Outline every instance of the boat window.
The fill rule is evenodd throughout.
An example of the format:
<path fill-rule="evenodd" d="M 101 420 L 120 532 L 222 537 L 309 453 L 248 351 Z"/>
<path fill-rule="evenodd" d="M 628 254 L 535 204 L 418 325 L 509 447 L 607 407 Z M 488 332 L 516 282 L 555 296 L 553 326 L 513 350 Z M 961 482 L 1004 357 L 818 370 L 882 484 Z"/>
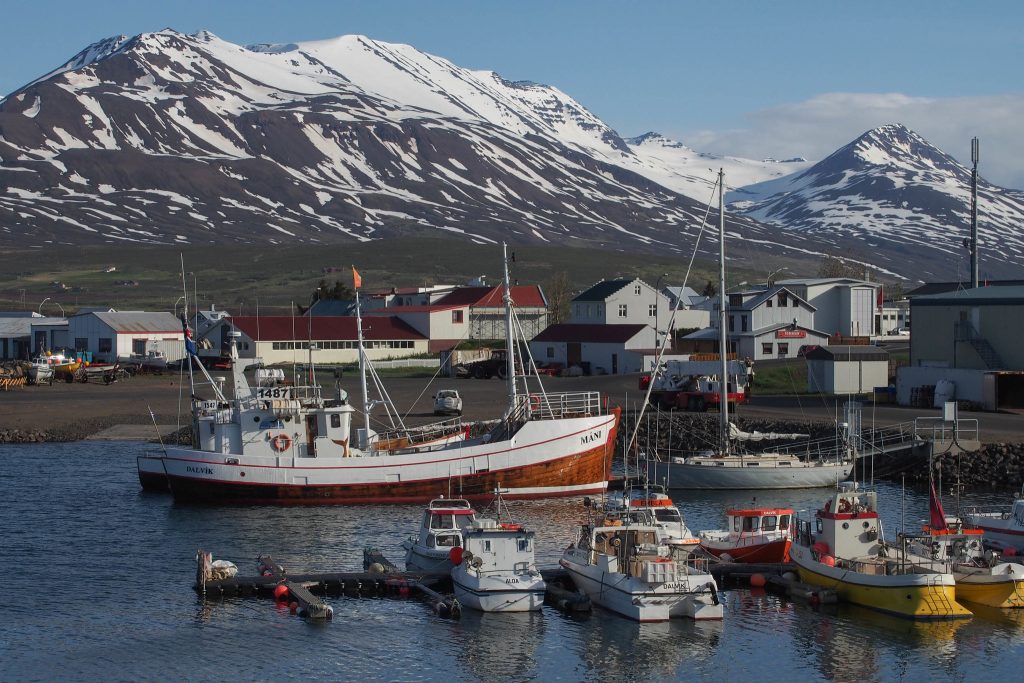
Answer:
<path fill-rule="evenodd" d="M 430 522 L 430 528 L 437 529 L 448 529 L 455 528 L 454 515 L 450 514 L 434 514 Z"/>
<path fill-rule="evenodd" d="M 739 517 L 735 517 L 734 519 L 733 526 L 733 530 L 739 532 L 737 531 L 741 531 L 742 521 L 743 520 Z"/>
<path fill-rule="evenodd" d="M 681 515 L 675 510 L 666 508 L 659 508 L 655 510 L 655 516 L 658 521 L 663 522 L 681 522 Z"/>
<path fill-rule="evenodd" d="M 528 552 L 530 549 L 530 542 L 528 538 L 521 538 L 518 542 L 518 548 L 520 552 Z"/>
<path fill-rule="evenodd" d="M 759 524 L 759 517 L 743 517 L 743 531 L 757 531 Z"/>
<path fill-rule="evenodd" d="M 486 553 L 491 551 L 491 542 L 490 540 L 486 540 L 483 544 L 483 549 Z"/>
<path fill-rule="evenodd" d="M 815 520 L 816 522 L 816 532 L 820 534 L 821 533 L 823 532 L 823 523 L 820 517 Z"/>
<path fill-rule="evenodd" d="M 330 426 L 335 429 L 340 428 L 341 422 L 339 414 L 331 414 L 330 419 Z"/>
<path fill-rule="evenodd" d="M 433 536 L 428 536 L 426 540 L 426 544 L 428 548 L 432 548 L 436 547 L 435 537 Z"/>
<path fill-rule="evenodd" d="M 458 537 L 455 535 L 438 535 L 436 538 L 436 545 L 440 547 L 454 547 L 459 545 L 458 541 Z"/>
<path fill-rule="evenodd" d="M 790 520 L 790 515 L 782 515 L 780 519 L 780 529 L 788 529 L 791 523 Z"/>
<path fill-rule="evenodd" d="M 761 526 L 762 530 L 767 531 L 774 531 L 777 527 L 777 523 L 778 519 L 777 516 L 771 515 L 762 518 L 761 522 Z"/>

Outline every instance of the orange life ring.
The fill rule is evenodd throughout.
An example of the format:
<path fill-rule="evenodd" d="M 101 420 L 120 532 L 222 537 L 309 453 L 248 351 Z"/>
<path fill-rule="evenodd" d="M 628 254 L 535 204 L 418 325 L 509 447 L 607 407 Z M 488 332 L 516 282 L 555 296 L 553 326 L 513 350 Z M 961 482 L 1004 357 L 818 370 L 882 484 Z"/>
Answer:
<path fill-rule="evenodd" d="M 289 449 L 291 445 L 291 439 L 286 433 L 281 433 L 271 439 L 271 447 L 278 452 L 283 452 Z"/>
<path fill-rule="evenodd" d="M 541 403 L 540 396 L 536 394 L 530 394 L 529 399 L 529 405 L 531 411 L 536 411 L 540 409 Z"/>

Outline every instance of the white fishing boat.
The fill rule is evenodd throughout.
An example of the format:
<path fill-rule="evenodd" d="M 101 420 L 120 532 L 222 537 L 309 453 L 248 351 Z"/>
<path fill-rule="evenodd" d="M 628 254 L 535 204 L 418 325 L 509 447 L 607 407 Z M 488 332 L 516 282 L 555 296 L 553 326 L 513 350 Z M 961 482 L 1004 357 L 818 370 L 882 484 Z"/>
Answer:
<path fill-rule="evenodd" d="M 1008 554 L 1024 554 L 1024 495 L 1012 502 L 1009 509 L 970 508 L 961 515 L 965 526 L 983 531 L 986 542 Z"/>
<path fill-rule="evenodd" d="M 37 384 L 52 383 L 57 362 L 55 358 L 42 353 L 34 359 L 27 372 L 30 383 Z"/>
<path fill-rule="evenodd" d="M 833 486 L 849 477 L 853 470 L 854 459 L 851 453 L 838 451 L 821 458 L 803 458 L 791 453 L 756 453 L 735 449 L 733 442 L 761 440 L 768 436 L 776 438 L 806 438 L 806 434 L 762 434 L 742 432 L 728 421 L 730 400 L 720 404 L 718 442 L 712 450 L 693 456 L 648 460 L 647 478 L 670 489 L 762 489 L 807 488 Z M 727 343 L 727 302 L 725 280 L 725 254 L 724 173 L 720 171 L 718 180 L 719 198 L 719 327 L 719 364 L 718 377 L 737 377 L 741 371 L 735 368 L 730 374 Z M 647 402 L 658 381 L 650 382 Z M 726 393 L 731 396 L 736 390 L 730 384 Z"/>
<path fill-rule="evenodd" d="M 956 580 L 951 573 L 929 571 L 916 565 L 907 554 L 905 547 L 895 547 L 884 542 L 882 525 L 877 510 L 877 494 L 872 491 L 859 491 L 854 484 L 844 484 L 841 489 L 829 497 L 812 519 L 798 519 L 796 536 L 789 552 L 802 582 L 835 590 L 840 599 L 894 615 L 914 619 L 950 619 L 971 617 L 971 613 L 956 600 Z"/>
<path fill-rule="evenodd" d="M 478 518 L 462 529 L 463 547 L 452 552 L 454 566 L 450 571 L 455 597 L 462 605 L 485 612 L 522 612 L 539 610 L 544 602 L 546 586 L 544 579 L 536 567 L 534 556 L 534 532 L 525 530 L 519 523 L 501 521 L 501 501 L 499 495 L 496 519 Z"/>
<path fill-rule="evenodd" d="M 655 526 L 659 529 L 659 542 L 671 545 L 677 545 L 692 548 L 698 544 L 698 540 L 687 526 L 679 509 L 661 486 L 638 481 L 627 482 L 622 491 L 610 492 L 602 506 L 605 517 L 609 519 L 620 519 L 637 523 L 641 522 Z"/>
<path fill-rule="evenodd" d="M 407 539 L 402 544 L 406 552 L 405 562 L 407 571 L 418 571 L 448 573 L 452 568 L 451 554 L 453 549 L 463 547 L 462 532 L 463 526 L 471 526 L 476 519 L 476 513 L 466 499 L 439 498 L 431 501 L 424 511 L 418 535 Z"/>
<path fill-rule="evenodd" d="M 371 428 L 371 411 L 378 401 L 370 402 L 358 294 L 356 299 L 362 385 L 362 430 L 353 428 L 354 409 L 349 403 L 347 393 L 339 388 L 332 398 L 323 397 L 319 386 L 290 386 L 271 379 L 249 386 L 234 337 L 231 343 L 233 394 L 229 399 L 199 363 L 189 363 L 190 376 L 195 365 L 207 380 L 203 390 L 193 383 L 192 395 L 208 390 L 214 396 L 193 402 L 192 447 L 170 446 L 137 459 L 143 488 L 170 489 L 176 500 L 214 503 L 293 504 L 423 503 L 450 493 L 471 500 L 488 500 L 500 482 L 510 499 L 572 496 L 606 491 L 620 413 L 597 392 L 548 393 L 537 377 L 533 390 L 524 371 L 535 363 L 518 360 L 507 257 L 505 263 L 506 328 L 508 335 L 508 404 L 501 418 L 474 432 L 456 419 L 413 430 L 400 423 L 382 434 Z M 186 321 L 182 323 L 190 358 L 195 355 Z M 392 417 L 399 414 L 385 394 L 381 396 Z"/>
<path fill-rule="evenodd" d="M 599 519 L 580 527 L 572 544 L 564 552 L 559 564 L 569 573 L 573 581 L 594 603 L 628 618 L 642 622 L 666 621 L 671 618 L 688 617 L 696 620 L 723 619 L 723 608 L 719 601 L 715 580 L 707 570 L 706 560 L 691 555 L 685 548 L 659 543 L 660 529 L 654 525 L 634 524 L 618 519 Z"/>

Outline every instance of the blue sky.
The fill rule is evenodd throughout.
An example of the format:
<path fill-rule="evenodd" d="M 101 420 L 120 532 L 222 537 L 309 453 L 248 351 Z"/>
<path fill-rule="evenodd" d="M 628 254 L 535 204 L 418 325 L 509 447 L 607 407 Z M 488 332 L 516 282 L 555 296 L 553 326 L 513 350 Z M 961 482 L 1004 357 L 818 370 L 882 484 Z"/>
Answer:
<path fill-rule="evenodd" d="M 702 151 L 753 157 L 800 155 L 817 160 L 873 126 L 901 121 L 962 162 L 969 161 L 969 139 L 976 134 L 982 141 L 982 175 L 997 183 L 1024 189 L 1024 135 L 1024 86 L 1020 70 L 1024 60 L 1024 2 L 1000 1 L 971 3 L 936 0 L 829 2 L 607 2 L 601 1 L 401 2 L 178 0 L 47 0 L 31 2 L 6 1 L 0 31 L 0 92 L 6 94 L 62 63 L 92 41 L 122 33 L 129 35 L 168 27 L 189 33 L 205 28 L 234 43 L 303 41 L 359 32 L 379 40 L 407 43 L 471 69 L 492 69 L 513 80 L 526 79 L 554 85 L 575 98 L 626 137 L 656 129 Z"/>

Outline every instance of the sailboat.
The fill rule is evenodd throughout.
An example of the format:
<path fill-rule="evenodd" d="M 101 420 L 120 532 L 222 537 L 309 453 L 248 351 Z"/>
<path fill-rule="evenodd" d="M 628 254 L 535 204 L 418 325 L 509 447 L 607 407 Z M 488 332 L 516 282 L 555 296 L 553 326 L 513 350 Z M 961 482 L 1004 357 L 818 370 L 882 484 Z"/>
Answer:
<path fill-rule="evenodd" d="M 237 348 L 237 331 L 231 335 L 233 394 L 229 399 L 198 361 L 194 364 L 204 376 L 214 398 L 192 400 L 192 446 L 170 446 L 138 458 L 139 479 L 144 489 L 170 490 L 176 500 L 190 502 L 254 504 L 300 504 L 425 503 L 445 495 L 471 500 L 489 500 L 499 483 L 508 499 L 575 496 L 606 491 L 620 414 L 597 392 L 547 393 L 537 377 L 538 391 L 530 394 L 526 375 L 519 370 L 536 364 L 516 361 L 520 348 L 515 342 L 517 325 L 511 293 L 507 249 L 504 250 L 504 294 L 508 360 L 508 404 L 500 418 L 473 437 L 468 429 L 459 429 L 454 437 L 449 422 L 402 439 L 377 434 L 371 427 L 369 414 L 375 403 L 368 399 L 358 280 L 355 276 L 364 426 L 353 430 L 354 409 L 340 386 L 333 397 L 324 397 L 319 386 L 288 386 L 271 377 L 249 386 Z M 185 315 L 182 320 L 191 369 L 195 352 Z M 192 382 L 193 398 L 198 386 Z"/>
<path fill-rule="evenodd" d="M 668 460 L 651 459 L 648 463 L 647 479 L 672 489 L 772 489 L 834 486 L 852 473 L 855 459 L 848 453 L 842 453 L 828 459 L 803 459 L 790 453 L 746 453 L 734 450 L 731 441 L 753 437 L 737 429 L 729 423 L 729 401 L 719 401 L 719 441 L 716 450 L 690 457 L 673 457 Z M 725 253 L 724 171 L 720 171 L 718 175 L 719 205 L 719 374 L 720 378 L 730 378 L 728 355 L 726 326 Z M 725 384 L 728 395 L 734 392 L 726 380 Z M 800 435 L 775 435 L 796 437 Z"/>

